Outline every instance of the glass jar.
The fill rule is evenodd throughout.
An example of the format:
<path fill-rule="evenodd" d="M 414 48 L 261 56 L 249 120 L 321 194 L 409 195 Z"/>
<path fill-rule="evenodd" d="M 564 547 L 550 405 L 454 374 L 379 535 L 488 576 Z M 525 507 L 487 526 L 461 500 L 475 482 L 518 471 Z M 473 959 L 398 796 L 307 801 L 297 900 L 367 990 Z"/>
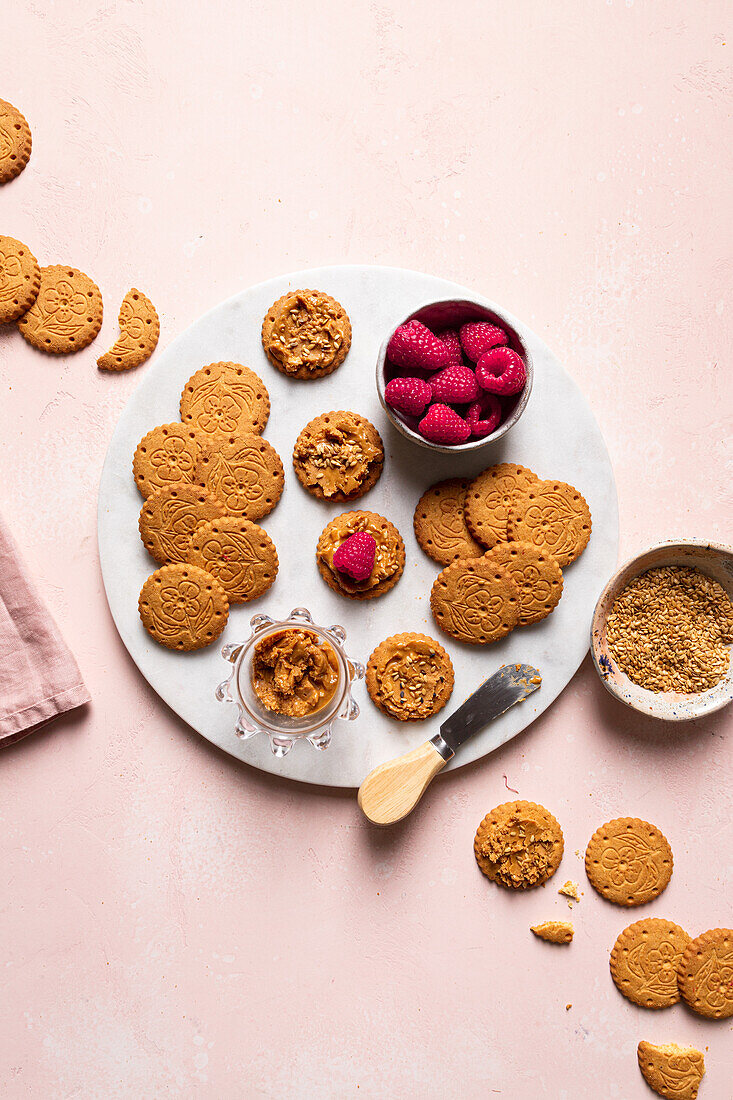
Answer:
<path fill-rule="evenodd" d="M 233 665 L 230 676 L 216 687 L 217 700 L 234 703 L 239 710 L 234 733 L 245 740 L 259 733 L 267 734 L 273 754 L 284 758 L 297 740 L 306 739 L 314 748 L 325 750 L 331 742 L 334 723 L 338 720 L 352 721 L 359 715 L 359 708 L 351 693 L 352 683 L 364 677 L 365 670 L 362 664 L 349 658 L 343 647 L 347 633 L 341 625 L 322 627 L 315 624 L 309 610 L 301 607 L 291 611 L 287 619 L 280 621 L 263 614 L 256 615 L 250 620 L 251 634 L 244 642 L 227 644 L 222 650 L 222 656 Z M 334 693 L 323 707 L 304 717 L 292 717 L 280 714 L 265 707 L 254 690 L 252 672 L 255 645 L 271 635 L 287 629 L 304 630 L 316 636 L 319 641 L 330 646 L 336 655 L 338 666 L 338 679 Z"/>

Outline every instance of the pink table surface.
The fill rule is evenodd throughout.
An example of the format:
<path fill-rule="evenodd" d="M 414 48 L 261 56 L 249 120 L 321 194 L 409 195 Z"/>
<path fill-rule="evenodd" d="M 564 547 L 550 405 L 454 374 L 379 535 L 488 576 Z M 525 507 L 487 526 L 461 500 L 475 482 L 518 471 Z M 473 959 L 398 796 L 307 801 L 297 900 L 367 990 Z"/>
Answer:
<path fill-rule="evenodd" d="M 205 310 L 244 286 L 283 271 L 334 262 L 375 262 L 422 269 L 460 281 L 507 305 L 547 340 L 583 388 L 605 433 L 619 482 L 623 558 L 666 536 L 731 537 L 729 448 L 731 313 L 729 4 L 620 2 L 409 4 L 138 3 L 6 4 L 1 95 L 22 107 L 33 128 L 33 156 L 24 175 L 0 191 L 0 231 L 18 236 L 45 262 L 72 262 L 97 279 L 107 304 L 103 330 L 91 350 L 59 360 L 33 352 L 13 329 L 0 333 L 0 463 L 3 511 L 86 677 L 94 704 L 0 755 L 1 1092 L 7 1097 L 374 1097 L 643 1098 L 649 1095 L 635 1065 L 638 1040 L 690 1042 L 705 1050 L 709 1069 L 700 1100 L 728 1097 L 731 1074 L 730 1022 L 706 1023 L 680 1007 L 652 1015 L 620 997 L 608 976 L 608 950 L 629 920 L 660 914 L 693 932 L 732 923 L 730 713 L 677 728 L 637 717 L 607 697 L 588 660 L 560 699 L 530 730 L 483 763 L 445 777 L 404 825 L 382 833 L 366 827 L 351 795 L 298 786 L 254 772 L 217 752 L 169 713 L 134 669 L 110 622 L 97 561 L 96 488 L 109 435 L 140 374 L 104 376 L 94 360 L 115 338 L 118 302 L 136 284 L 157 303 L 165 344 Z M 565 830 L 566 854 L 558 877 L 544 889 L 511 897 L 477 874 L 471 844 L 476 824 L 508 794 L 503 776 L 521 795 L 551 807 Z M 585 881 L 581 858 L 590 833 L 610 816 L 645 816 L 665 830 L 675 853 L 675 874 L 661 900 L 631 913 L 603 903 Z M 555 887 L 570 876 L 584 889 L 572 946 L 553 949 L 530 936 L 530 922 L 569 914 Z"/>

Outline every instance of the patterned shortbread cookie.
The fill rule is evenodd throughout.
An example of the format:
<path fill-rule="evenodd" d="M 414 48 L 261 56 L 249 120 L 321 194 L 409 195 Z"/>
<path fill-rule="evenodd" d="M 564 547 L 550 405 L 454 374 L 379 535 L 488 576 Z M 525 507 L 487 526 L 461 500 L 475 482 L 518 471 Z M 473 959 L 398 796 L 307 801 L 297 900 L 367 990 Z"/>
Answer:
<path fill-rule="evenodd" d="M 384 450 L 382 440 L 376 428 L 364 417 L 350 411 L 333 411 L 319 416 L 310 421 L 301 432 L 296 441 L 293 454 L 293 464 L 297 477 L 306 490 L 319 499 L 342 503 L 364 496 L 376 483 L 382 472 L 384 461 Z"/>
<path fill-rule="evenodd" d="M 519 590 L 508 570 L 491 562 L 485 557 L 454 561 L 438 575 L 432 586 L 430 602 L 432 612 L 438 626 L 448 634 L 458 640 L 475 644 L 488 644 L 505 636 L 519 623 Z"/>
<path fill-rule="evenodd" d="M 638 1045 L 637 1054 L 640 1071 L 651 1089 L 667 1100 L 696 1100 L 700 1083 L 705 1073 L 704 1054 L 695 1048 L 671 1043 L 656 1045 L 642 1040 Z"/>
<path fill-rule="evenodd" d="M 139 530 L 143 544 L 156 561 L 166 564 L 186 562 L 193 533 L 202 522 L 225 516 L 225 508 L 212 494 L 202 487 L 183 483 L 160 488 L 148 497 L 141 510 L 139 520 Z"/>
<path fill-rule="evenodd" d="M 20 174 L 25 167 L 30 157 L 32 148 L 32 135 L 27 121 L 21 112 L 9 102 L 0 99 L 0 184 L 4 184 Z"/>
<path fill-rule="evenodd" d="M 588 544 L 592 526 L 590 510 L 583 496 L 572 486 L 562 482 L 544 481 L 531 485 L 516 495 L 510 506 L 507 521 L 508 538 L 513 541 L 526 541 L 552 554 L 560 566 L 566 566 L 578 558 Z"/>
<path fill-rule="evenodd" d="M 154 427 L 138 444 L 133 460 L 133 473 L 137 486 L 145 499 L 158 489 L 183 484 L 197 484 L 196 467 L 201 451 L 199 438 L 193 430 L 177 422 Z"/>
<path fill-rule="evenodd" d="M 373 702 L 383 712 L 401 721 L 424 719 L 438 712 L 446 704 L 453 690 L 454 678 L 452 662 L 443 647 L 429 636 L 417 633 L 403 633 L 388 638 L 376 647 L 369 658 L 366 673 L 366 685 Z"/>
<path fill-rule="evenodd" d="M 556 818 L 543 806 L 530 802 L 520 800 L 496 806 L 480 823 L 474 839 L 474 852 L 480 871 L 493 881 L 507 888 L 524 889 L 544 883 L 555 873 L 561 861 L 564 847 L 562 830 Z"/>
<path fill-rule="evenodd" d="M 278 503 L 284 487 L 284 470 L 279 456 L 271 444 L 257 434 L 242 434 L 224 438 L 209 445 L 201 454 L 196 467 L 196 479 L 224 504 L 229 514 L 255 521 L 267 515 Z"/>
<path fill-rule="evenodd" d="M 698 1014 L 710 1018 L 721 1019 L 733 1016 L 733 929 L 717 928 L 705 932 L 689 942 L 679 963 L 677 975 L 680 992 L 687 1004 Z"/>
<path fill-rule="evenodd" d="M 591 837 L 585 855 L 586 872 L 593 887 L 610 902 L 629 907 L 642 905 L 658 896 L 667 886 L 673 872 L 673 855 L 668 842 L 660 830 L 650 823 L 634 818 L 620 818 L 604 823 Z"/>
<path fill-rule="evenodd" d="M 226 592 L 230 603 L 247 602 L 260 596 L 272 586 L 278 571 L 278 557 L 274 544 L 267 533 L 256 524 L 245 519 L 229 516 L 202 523 L 196 530 L 192 538 L 189 553 L 189 561 L 214 575 Z"/>
<path fill-rule="evenodd" d="M 202 569 L 185 563 L 162 566 L 145 581 L 139 597 L 139 613 L 146 630 L 156 641 L 168 648 L 184 651 L 199 649 L 212 643 L 222 632 L 227 622 L 229 606 L 225 592 L 214 577 Z"/>
<path fill-rule="evenodd" d="M 677 981 L 677 968 L 690 937 L 682 928 L 673 922 L 658 918 L 647 918 L 630 925 L 620 933 L 610 954 L 610 968 L 612 977 L 620 992 L 635 1004 L 649 1008 L 662 1008 L 675 1004 L 680 996 Z"/>
<path fill-rule="evenodd" d="M 320 290 L 292 290 L 272 304 L 264 319 L 262 329 L 262 344 L 267 357 L 276 368 L 291 378 L 300 379 L 318 378 L 331 373 L 344 361 L 351 345 L 351 326 L 348 316 L 339 302 Z"/>
<path fill-rule="evenodd" d="M 33 304 L 17 323 L 22 336 L 34 347 L 50 354 L 66 354 L 76 352 L 88 346 L 96 337 L 101 327 L 103 316 L 102 296 L 98 287 L 86 274 L 74 268 L 61 265 L 51 265 L 40 269 L 41 282 L 38 294 Z"/>
<path fill-rule="evenodd" d="M 121 305 L 118 317 L 120 335 L 112 347 L 96 361 L 101 370 L 115 371 L 125 371 L 141 365 L 151 356 L 158 342 L 160 331 L 158 314 L 149 298 L 137 289 L 133 287 L 125 296 Z"/>
<path fill-rule="evenodd" d="M 488 549 L 507 539 L 507 519 L 510 507 L 517 495 L 538 480 L 533 471 L 518 464 L 500 463 L 485 470 L 470 483 L 466 497 L 466 522 L 474 538 Z"/>
<path fill-rule="evenodd" d="M 26 245 L 14 238 L 0 235 L 0 323 L 15 321 L 27 311 L 36 299 L 40 288 L 40 269 L 36 259 Z"/>
<path fill-rule="evenodd" d="M 418 542 L 426 554 L 441 565 L 449 565 L 453 560 L 480 557 L 484 552 L 484 547 L 475 540 L 468 529 L 465 516 L 465 505 L 467 490 L 471 483 L 468 479 L 452 478 L 438 483 L 428 488 L 417 503 L 413 520 L 414 530 Z"/>
<path fill-rule="evenodd" d="M 267 423 L 270 411 L 270 398 L 266 387 L 258 375 L 248 367 L 238 363 L 223 361 L 209 364 L 193 374 L 184 387 L 180 401 L 180 420 L 197 430 L 203 439 L 214 443 L 242 434 L 261 434 Z"/>
<path fill-rule="evenodd" d="M 485 555 L 487 559 L 507 569 L 519 589 L 519 626 L 527 625 L 541 621 L 553 611 L 562 596 L 563 586 L 562 572 L 555 558 L 550 553 L 525 542 L 499 543 Z"/>

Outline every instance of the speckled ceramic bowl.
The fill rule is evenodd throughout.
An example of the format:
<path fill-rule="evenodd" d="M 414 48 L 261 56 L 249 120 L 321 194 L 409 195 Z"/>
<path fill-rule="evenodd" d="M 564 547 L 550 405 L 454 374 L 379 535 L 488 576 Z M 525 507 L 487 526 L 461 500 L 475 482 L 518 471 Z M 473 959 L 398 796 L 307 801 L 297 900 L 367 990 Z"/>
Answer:
<path fill-rule="evenodd" d="M 607 690 L 619 700 L 642 713 L 667 721 L 682 721 L 701 717 L 719 710 L 733 700 L 733 667 L 729 668 L 727 676 L 711 689 L 695 694 L 655 693 L 636 685 L 618 668 L 609 651 L 606 640 L 606 620 L 616 598 L 632 579 L 651 568 L 669 565 L 676 565 L 695 568 L 718 581 L 733 601 L 733 547 L 701 541 L 671 541 L 652 548 L 626 563 L 609 581 L 597 602 L 591 628 L 591 652 L 596 669 Z"/>
<path fill-rule="evenodd" d="M 517 330 L 501 312 L 492 310 L 477 302 L 454 299 L 427 303 L 397 322 L 387 335 L 380 349 L 376 369 L 376 377 L 378 396 L 388 418 L 401 434 L 423 448 L 442 453 L 460 453 L 477 451 L 492 444 L 508 432 L 520 419 L 529 400 L 533 381 L 533 365 L 529 350 Z M 387 359 L 387 346 L 394 330 L 412 320 L 418 320 L 434 331 L 450 328 L 457 328 L 470 321 L 488 321 L 504 329 L 508 336 L 508 346 L 523 358 L 527 374 L 525 386 L 519 394 L 502 400 L 504 418 L 494 432 L 487 436 L 455 445 L 444 445 L 431 442 L 421 436 L 417 430 L 419 418 L 400 414 L 387 405 L 384 394 L 386 385 L 392 378 L 400 375 L 401 371 L 391 366 Z"/>

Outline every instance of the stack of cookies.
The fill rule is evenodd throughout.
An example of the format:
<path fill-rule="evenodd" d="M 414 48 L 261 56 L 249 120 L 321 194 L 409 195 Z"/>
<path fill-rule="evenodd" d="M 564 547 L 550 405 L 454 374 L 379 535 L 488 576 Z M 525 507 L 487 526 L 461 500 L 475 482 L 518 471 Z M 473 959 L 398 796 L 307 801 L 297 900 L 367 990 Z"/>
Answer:
<path fill-rule="evenodd" d="M 447 634 L 463 642 L 486 645 L 507 635 L 512 629 L 541 621 L 550 614 L 561 598 L 563 587 L 562 568 L 576 559 L 586 547 L 591 533 L 591 515 L 585 499 L 573 486 L 554 480 L 540 480 L 532 470 L 517 464 L 502 463 L 488 468 L 472 480 L 453 478 L 432 486 L 420 498 L 413 517 L 417 540 L 430 557 L 445 566 L 431 588 L 431 609 L 436 622 Z"/>

